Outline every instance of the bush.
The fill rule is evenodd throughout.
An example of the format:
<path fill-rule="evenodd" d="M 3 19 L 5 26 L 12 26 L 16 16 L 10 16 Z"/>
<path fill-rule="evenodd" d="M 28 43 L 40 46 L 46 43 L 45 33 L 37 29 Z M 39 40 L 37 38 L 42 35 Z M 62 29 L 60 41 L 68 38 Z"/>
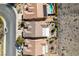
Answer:
<path fill-rule="evenodd" d="M 16 45 L 17 44 L 20 46 L 24 45 L 24 38 L 21 37 L 23 36 L 19 36 L 16 41 Z"/>
<path fill-rule="evenodd" d="M 3 22 L 1 18 L 0 19 L 0 28 L 3 27 Z"/>

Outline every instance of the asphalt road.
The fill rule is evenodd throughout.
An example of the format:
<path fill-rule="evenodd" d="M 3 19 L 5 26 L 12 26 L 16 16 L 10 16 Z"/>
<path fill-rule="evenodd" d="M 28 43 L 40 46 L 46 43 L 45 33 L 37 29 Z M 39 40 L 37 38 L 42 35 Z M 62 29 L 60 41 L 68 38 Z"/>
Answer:
<path fill-rule="evenodd" d="M 16 16 L 14 11 L 11 7 L 6 5 L 7 4 L 0 4 L 0 16 L 3 16 L 6 22 L 6 26 L 8 30 L 8 32 L 6 34 L 6 56 L 15 56 L 16 54 L 16 49 L 15 45 L 16 37 Z"/>

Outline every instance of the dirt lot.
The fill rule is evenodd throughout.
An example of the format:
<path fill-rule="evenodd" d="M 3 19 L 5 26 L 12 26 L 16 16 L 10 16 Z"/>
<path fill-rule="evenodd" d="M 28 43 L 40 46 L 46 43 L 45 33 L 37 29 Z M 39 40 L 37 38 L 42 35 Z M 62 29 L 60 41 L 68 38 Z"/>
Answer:
<path fill-rule="evenodd" d="M 59 54 L 62 55 L 75 56 L 73 55 L 78 56 L 79 54 L 79 4 L 60 4 L 61 6 L 60 5 L 58 10 L 59 12 L 58 18 L 59 24 L 59 33 L 58 31 L 59 34 L 59 38 L 58 36 L 59 42 Z"/>

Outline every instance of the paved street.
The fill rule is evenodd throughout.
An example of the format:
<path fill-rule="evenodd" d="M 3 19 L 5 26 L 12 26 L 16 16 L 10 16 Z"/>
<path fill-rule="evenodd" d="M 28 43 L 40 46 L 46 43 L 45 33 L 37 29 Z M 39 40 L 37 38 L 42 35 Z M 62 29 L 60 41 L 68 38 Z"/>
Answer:
<path fill-rule="evenodd" d="M 16 54 L 16 49 L 15 45 L 16 37 L 16 17 L 14 12 L 12 8 L 8 8 L 11 6 L 7 6 L 3 4 L 0 4 L 0 16 L 3 16 L 4 17 L 6 22 L 6 26 L 8 30 L 8 32 L 6 34 L 6 55 L 9 56 L 15 56 Z"/>

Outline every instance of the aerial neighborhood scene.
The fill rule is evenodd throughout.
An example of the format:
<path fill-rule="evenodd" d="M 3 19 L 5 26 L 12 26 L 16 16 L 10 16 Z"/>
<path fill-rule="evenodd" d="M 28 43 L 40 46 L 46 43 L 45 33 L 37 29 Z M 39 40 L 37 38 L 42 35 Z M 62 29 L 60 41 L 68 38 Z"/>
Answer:
<path fill-rule="evenodd" d="M 79 54 L 79 4 L 75 4 L 71 3 L 72 4 L 65 3 L 67 4 L 61 3 L 8 3 L 4 4 L 0 4 L 0 56 L 78 56 Z"/>

